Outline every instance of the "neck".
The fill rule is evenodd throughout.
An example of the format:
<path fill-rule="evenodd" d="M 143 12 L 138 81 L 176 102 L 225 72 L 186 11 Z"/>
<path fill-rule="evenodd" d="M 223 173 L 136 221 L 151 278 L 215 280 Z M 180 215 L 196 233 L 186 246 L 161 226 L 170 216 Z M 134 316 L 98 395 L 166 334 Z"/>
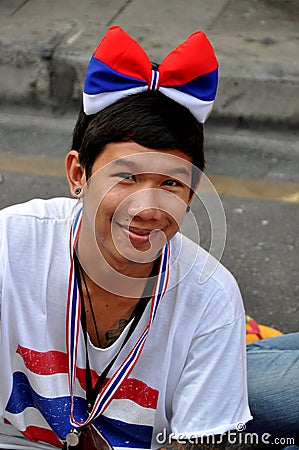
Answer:
<path fill-rule="evenodd" d="M 82 221 L 82 224 L 77 247 L 78 257 L 81 265 L 84 271 L 92 282 L 102 290 L 111 293 L 116 296 L 122 297 L 125 292 L 125 296 L 131 298 L 139 298 L 142 294 L 145 285 L 154 265 L 154 260 L 147 263 L 142 263 L 127 261 L 112 261 L 106 260 L 98 246 L 96 239 L 91 234 Z"/>

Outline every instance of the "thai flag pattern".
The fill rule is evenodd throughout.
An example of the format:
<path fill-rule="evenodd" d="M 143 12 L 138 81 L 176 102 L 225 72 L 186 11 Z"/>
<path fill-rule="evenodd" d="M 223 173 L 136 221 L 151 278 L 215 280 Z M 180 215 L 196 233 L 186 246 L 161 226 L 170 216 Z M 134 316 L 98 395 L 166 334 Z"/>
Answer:
<path fill-rule="evenodd" d="M 78 211 L 70 231 L 70 257 L 71 261 L 69 275 L 68 300 L 66 318 L 66 351 L 52 349 L 51 344 L 43 350 L 38 351 L 23 345 L 18 346 L 12 365 L 12 388 L 4 414 L 5 422 L 23 433 L 26 438 L 33 441 L 43 441 L 62 448 L 67 435 L 74 426 L 83 426 L 90 421 L 94 422 L 106 439 L 116 448 L 133 448 L 146 449 L 151 447 L 152 437 L 158 398 L 158 390 L 153 388 L 143 381 L 134 377 L 134 369 L 156 314 L 158 305 L 166 289 L 169 271 L 169 244 L 164 246 L 161 257 L 160 270 L 153 293 L 149 321 L 140 337 L 124 360 L 102 387 L 94 406 L 94 413 L 88 414 L 86 410 L 86 357 L 84 345 L 82 345 L 83 337 L 80 333 L 80 301 L 73 261 L 73 257 L 81 225 L 82 210 Z M 93 370 L 91 375 L 94 385 L 99 375 Z M 54 328 L 49 334 L 57 332 L 53 323 Z"/>
<path fill-rule="evenodd" d="M 66 353 L 53 350 L 44 352 L 40 352 L 19 346 L 16 354 L 12 388 L 11 394 L 4 414 L 5 422 L 10 424 L 23 433 L 26 438 L 33 441 L 43 441 L 58 447 L 63 447 L 63 440 L 72 427 L 70 421 L 70 397 L 68 387 L 68 357 Z M 146 449 L 151 447 L 151 442 L 158 397 L 158 392 L 139 379 L 128 377 L 119 388 L 104 413 L 95 423 L 106 439 L 116 448 L 135 448 Z M 77 374 L 74 399 L 76 420 L 83 421 L 87 420 L 85 385 L 86 376 L 85 369 L 77 367 Z M 96 380 L 97 374 L 92 371 L 92 379 Z"/>

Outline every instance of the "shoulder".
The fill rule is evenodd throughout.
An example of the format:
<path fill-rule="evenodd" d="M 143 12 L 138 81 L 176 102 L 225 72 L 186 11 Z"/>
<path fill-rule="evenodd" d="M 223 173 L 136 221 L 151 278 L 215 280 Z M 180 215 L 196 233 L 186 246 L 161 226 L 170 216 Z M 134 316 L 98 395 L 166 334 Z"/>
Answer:
<path fill-rule="evenodd" d="M 37 198 L 23 203 L 10 206 L 0 211 L 0 220 L 4 221 L 10 218 L 15 217 L 19 219 L 24 218 L 30 218 L 40 220 L 55 220 L 64 219 L 72 215 L 74 208 L 78 201 L 70 198 L 59 197 L 61 198 L 54 198 L 47 200 Z"/>
<path fill-rule="evenodd" d="M 221 326 L 228 324 L 244 316 L 244 310 L 243 301 L 237 281 L 231 272 L 219 261 L 208 252 L 185 236 L 179 233 L 171 240 L 171 256 L 170 260 L 171 274 L 170 279 L 177 284 L 176 289 L 179 293 L 180 298 L 184 297 L 184 304 L 188 306 L 191 311 L 197 311 L 197 317 L 202 314 L 201 319 L 205 318 L 205 324 Z"/>
<path fill-rule="evenodd" d="M 204 249 L 184 235 L 178 233 L 172 240 L 170 245 L 171 251 L 170 261 L 172 265 L 180 267 L 180 271 L 184 267 L 183 273 L 189 276 L 197 287 L 201 285 L 207 286 L 209 283 L 223 289 L 234 289 L 237 287 L 237 283 L 231 272 L 217 259 Z"/>
<path fill-rule="evenodd" d="M 25 203 L 11 206 L 0 211 L 0 276 L 9 266 L 11 271 L 16 271 L 20 280 L 24 276 L 25 270 L 27 278 L 30 271 L 33 277 L 37 277 L 36 267 L 40 269 L 41 274 L 43 269 L 49 271 L 49 266 L 63 267 L 67 262 L 69 245 L 70 227 L 78 205 L 78 201 L 66 198 L 55 198 L 49 200 L 35 199 Z"/>
<path fill-rule="evenodd" d="M 24 203 L 11 206 L 0 211 L 0 244 L 4 245 L 4 241 L 9 248 L 13 243 L 18 246 L 22 243 L 27 246 L 26 241 L 34 236 L 34 242 L 37 244 L 39 237 L 44 240 L 43 236 L 49 240 L 51 235 L 57 230 L 63 228 L 68 229 L 73 218 L 78 204 L 77 200 L 65 198 L 54 198 L 49 200 L 35 199 Z"/>

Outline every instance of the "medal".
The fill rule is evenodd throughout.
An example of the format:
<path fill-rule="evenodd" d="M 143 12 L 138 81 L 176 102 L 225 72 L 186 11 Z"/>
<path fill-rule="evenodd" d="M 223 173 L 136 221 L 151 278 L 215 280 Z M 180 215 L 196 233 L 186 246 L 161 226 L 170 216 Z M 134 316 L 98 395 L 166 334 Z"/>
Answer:
<path fill-rule="evenodd" d="M 67 448 L 77 446 L 79 443 L 79 438 L 80 432 L 77 430 L 73 428 L 66 436 L 66 440 Z"/>
<path fill-rule="evenodd" d="M 88 425 L 79 430 L 73 428 L 66 436 L 65 442 L 65 446 L 66 450 L 75 447 L 79 450 L 113 450 L 113 448 L 96 427 L 92 424 L 88 424 Z"/>

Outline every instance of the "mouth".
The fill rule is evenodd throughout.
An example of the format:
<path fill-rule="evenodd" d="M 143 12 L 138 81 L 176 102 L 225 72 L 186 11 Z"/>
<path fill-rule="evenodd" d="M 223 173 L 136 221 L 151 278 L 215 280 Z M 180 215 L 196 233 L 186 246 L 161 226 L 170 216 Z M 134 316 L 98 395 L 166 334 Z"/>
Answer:
<path fill-rule="evenodd" d="M 118 225 L 122 230 L 129 238 L 133 245 L 134 244 L 140 244 L 149 243 L 150 239 L 151 238 L 152 238 L 156 235 L 162 230 L 158 229 L 151 229 L 145 228 L 145 229 L 118 224 Z"/>

